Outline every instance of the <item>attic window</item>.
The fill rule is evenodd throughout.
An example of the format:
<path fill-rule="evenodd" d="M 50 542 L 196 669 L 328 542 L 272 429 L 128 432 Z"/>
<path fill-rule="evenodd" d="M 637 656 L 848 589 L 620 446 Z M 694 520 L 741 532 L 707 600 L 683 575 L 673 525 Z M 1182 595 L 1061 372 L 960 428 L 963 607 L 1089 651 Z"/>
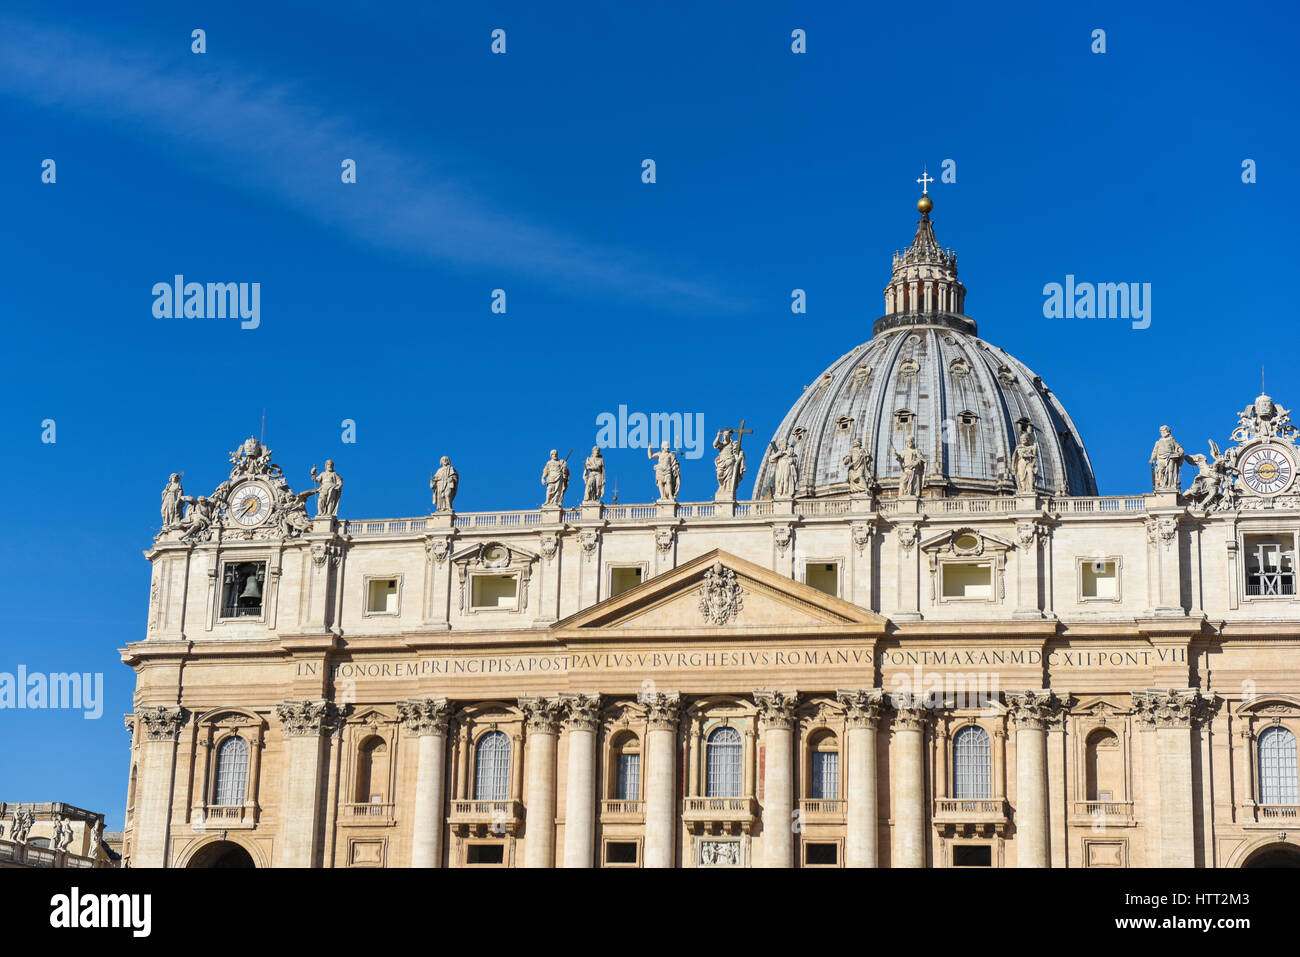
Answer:
<path fill-rule="evenodd" d="M 899 376 L 903 378 L 908 378 L 915 377 L 919 371 L 919 364 L 914 360 L 909 358 L 903 361 L 899 366 Z"/>
<path fill-rule="evenodd" d="M 942 598 L 947 599 L 970 599 L 989 600 L 993 597 L 992 582 L 992 564 L 988 562 L 947 562 L 942 565 Z"/>
<path fill-rule="evenodd" d="M 610 598 L 619 595 L 640 584 L 643 578 L 643 568 L 639 566 L 615 566 L 610 568 Z"/>
<path fill-rule="evenodd" d="M 398 581 L 394 578 L 377 578 L 369 580 L 367 591 L 367 614 L 398 614 Z"/>
<path fill-rule="evenodd" d="M 517 607 L 519 580 L 518 575 L 474 575 L 472 579 L 472 608 L 477 609 L 513 609 Z"/>
<path fill-rule="evenodd" d="M 836 421 L 837 430 L 842 433 L 846 433 L 851 432 L 855 421 L 850 417 L 846 416 L 842 416 Z"/>
<path fill-rule="evenodd" d="M 903 409 L 895 412 L 895 428 L 900 431 L 911 433 L 915 418 L 915 414 L 909 410 Z"/>
<path fill-rule="evenodd" d="M 855 370 L 853 376 L 853 388 L 857 389 L 864 385 L 870 379 L 872 372 L 872 366 L 865 364 L 861 364 Z"/>
<path fill-rule="evenodd" d="M 959 413 L 959 424 L 964 428 L 972 428 L 978 423 L 978 415 L 969 411 Z"/>

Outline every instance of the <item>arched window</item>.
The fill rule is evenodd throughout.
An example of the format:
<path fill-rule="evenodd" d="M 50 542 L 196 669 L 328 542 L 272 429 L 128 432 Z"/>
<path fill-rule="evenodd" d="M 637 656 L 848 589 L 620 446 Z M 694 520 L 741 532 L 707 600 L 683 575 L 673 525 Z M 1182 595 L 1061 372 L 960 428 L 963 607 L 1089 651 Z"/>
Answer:
<path fill-rule="evenodd" d="M 742 766 L 743 746 L 740 732 L 733 727 L 726 726 L 715 729 L 709 736 L 706 743 L 706 797 L 740 797 L 742 788 Z"/>
<path fill-rule="evenodd" d="M 386 742 L 378 736 L 370 736 L 363 741 L 358 750 L 358 756 L 355 799 L 356 803 L 384 803 L 388 778 L 388 754 Z"/>
<path fill-rule="evenodd" d="M 953 797 L 957 799 L 978 799 L 991 797 L 991 752 L 989 735 L 982 727 L 971 725 L 958 730 L 953 739 Z"/>
<path fill-rule="evenodd" d="M 1266 805 L 1300 805 L 1299 781 L 1297 775 L 1297 757 L 1296 738 L 1290 730 L 1279 725 L 1264 730 L 1258 737 L 1259 791 L 1259 803 Z"/>
<path fill-rule="evenodd" d="M 1098 729 L 1088 736 L 1086 752 L 1086 798 L 1090 801 L 1119 801 L 1124 799 L 1124 778 L 1121 746 L 1117 734 L 1107 729 Z"/>
<path fill-rule="evenodd" d="M 511 749 L 509 739 L 503 731 L 492 731 L 482 736 L 476 746 L 474 796 L 475 800 L 503 801 L 509 799 Z"/>
<path fill-rule="evenodd" d="M 837 739 L 833 733 L 827 732 L 818 737 L 813 743 L 809 771 L 809 797 L 818 800 L 837 800 L 839 796 L 839 753 Z"/>
<path fill-rule="evenodd" d="M 620 736 L 615 742 L 613 749 L 613 768 L 612 795 L 615 800 L 632 801 L 640 800 L 641 790 L 641 759 L 639 741 L 635 734 L 628 732 Z"/>
<path fill-rule="evenodd" d="M 216 764 L 215 787 L 215 799 L 213 803 L 217 806 L 228 806 L 243 805 L 246 799 L 249 752 L 248 743 L 240 736 L 229 736 L 218 747 Z"/>

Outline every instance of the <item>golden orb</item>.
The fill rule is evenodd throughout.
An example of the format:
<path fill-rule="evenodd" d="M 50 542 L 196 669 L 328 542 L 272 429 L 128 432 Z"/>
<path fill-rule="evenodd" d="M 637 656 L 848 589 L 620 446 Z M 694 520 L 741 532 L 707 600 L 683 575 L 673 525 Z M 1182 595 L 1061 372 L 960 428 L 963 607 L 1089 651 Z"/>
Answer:
<path fill-rule="evenodd" d="M 927 195 L 923 195 L 917 202 L 917 207 L 918 211 L 924 214 L 929 212 L 933 207 L 933 202 Z"/>

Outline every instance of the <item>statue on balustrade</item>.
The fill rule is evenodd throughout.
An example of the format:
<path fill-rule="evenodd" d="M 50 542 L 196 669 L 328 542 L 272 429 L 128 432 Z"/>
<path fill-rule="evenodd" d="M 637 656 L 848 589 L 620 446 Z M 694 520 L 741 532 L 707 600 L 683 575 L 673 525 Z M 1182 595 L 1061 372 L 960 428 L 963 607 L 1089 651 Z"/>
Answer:
<path fill-rule="evenodd" d="M 317 517 L 336 517 L 343 484 L 342 479 L 335 470 L 335 461 L 326 459 L 325 472 L 318 472 L 315 465 L 311 466 L 310 475 L 313 481 L 318 484 L 317 511 Z"/>
<path fill-rule="evenodd" d="M 184 495 L 181 480 L 183 473 L 172 473 L 162 495 L 161 513 L 164 531 L 174 527 L 180 523 L 182 516 Z"/>
<path fill-rule="evenodd" d="M 552 449 L 542 471 L 541 482 L 546 488 L 544 506 L 562 507 L 570 476 L 567 461 L 559 459 L 557 450 Z"/>
<path fill-rule="evenodd" d="M 855 438 L 848 453 L 841 461 L 846 468 L 850 494 L 864 494 L 870 492 L 875 484 L 874 465 L 873 455 L 863 447 L 862 438 Z"/>
<path fill-rule="evenodd" d="M 594 446 L 590 455 L 585 459 L 583 476 L 585 487 L 584 503 L 597 503 L 602 499 L 605 485 L 605 461 L 599 446 Z"/>
<path fill-rule="evenodd" d="M 434 491 L 433 502 L 436 511 L 453 512 L 453 503 L 457 492 L 459 480 L 458 473 L 451 463 L 449 457 L 444 455 L 440 459 L 440 467 L 430 478 L 430 489 Z"/>
<path fill-rule="evenodd" d="M 1149 462 L 1152 468 L 1153 491 L 1179 491 L 1179 471 L 1184 458 L 1184 449 L 1174 438 L 1169 426 L 1163 424 L 1160 428 L 1160 437 L 1154 445 Z"/>
<path fill-rule="evenodd" d="M 1187 501 L 1207 511 L 1216 506 L 1231 508 L 1236 498 L 1233 480 L 1237 473 L 1236 462 L 1239 449 L 1231 448 L 1223 454 L 1212 438 L 1209 442 L 1211 453 L 1209 457 L 1200 453 L 1184 455 L 1185 461 L 1197 467 L 1198 473 L 1186 494 Z"/>
<path fill-rule="evenodd" d="M 895 458 L 899 463 L 901 471 L 898 493 L 899 497 L 920 497 L 926 464 L 925 456 L 916 448 L 915 438 L 909 434 L 906 440 L 904 450 L 900 453 L 897 449 L 892 450 Z"/>
<path fill-rule="evenodd" d="M 769 457 L 774 473 L 773 495 L 777 499 L 793 499 L 798 485 L 799 473 L 797 454 L 784 437 L 769 444 Z"/>
<path fill-rule="evenodd" d="M 1021 431 L 1019 442 L 1012 455 L 1012 465 L 1017 491 L 1022 493 L 1034 491 L 1036 486 L 1039 449 L 1031 427 L 1026 424 Z"/>
<path fill-rule="evenodd" d="M 676 502 L 680 486 L 680 466 L 676 455 L 670 448 L 668 442 L 663 442 L 659 453 L 647 448 L 647 456 L 656 460 L 654 467 L 656 485 L 658 489 L 660 502 Z"/>
<path fill-rule="evenodd" d="M 715 458 L 715 470 L 719 488 L 715 494 L 715 501 L 724 502 L 735 502 L 738 487 L 746 472 L 746 465 L 744 453 L 741 447 L 741 436 L 735 428 L 724 428 L 717 433 L 713 445 L 718 454 Z"/>

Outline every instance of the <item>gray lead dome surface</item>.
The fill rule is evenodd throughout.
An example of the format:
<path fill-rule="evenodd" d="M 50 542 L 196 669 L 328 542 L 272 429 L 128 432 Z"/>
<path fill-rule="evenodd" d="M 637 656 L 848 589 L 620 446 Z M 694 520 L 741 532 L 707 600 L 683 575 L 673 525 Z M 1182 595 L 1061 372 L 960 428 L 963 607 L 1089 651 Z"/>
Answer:
<path fill-rule="evenodd" d="M 975 321 L 963 314 L 965 289 L 957 278 L 956 254 L 938 246 L 926 204 L 912 244 L 904 253 L 895 253 L 892 279 L 885 290 L 886 313 L 874 325 L 874 337 L 840 358 L 810 385 L 785 416 L 772 441 L 787 439 L 797 451 L 800 496 L 844 494 L 848 489 L 844 459 L 856 437 L 873 457 L 882 494 L 894 494 L 901 471 L 894 455 L 911 435 L 926 459 L 925 496 L 1007 494 L 1015 491 L 1011 457 L 1023 429 L 1030 429 L 1038 447 L 1036 490 L 1049 495 L 1097 495 L 1096 481 L 1083 441 L 1062 404 L 1030 369 L 1006 351 L 979 338 Z M 766 450 L 753 487 L 756 499 L 771 496 L 774 481 Z"/>

